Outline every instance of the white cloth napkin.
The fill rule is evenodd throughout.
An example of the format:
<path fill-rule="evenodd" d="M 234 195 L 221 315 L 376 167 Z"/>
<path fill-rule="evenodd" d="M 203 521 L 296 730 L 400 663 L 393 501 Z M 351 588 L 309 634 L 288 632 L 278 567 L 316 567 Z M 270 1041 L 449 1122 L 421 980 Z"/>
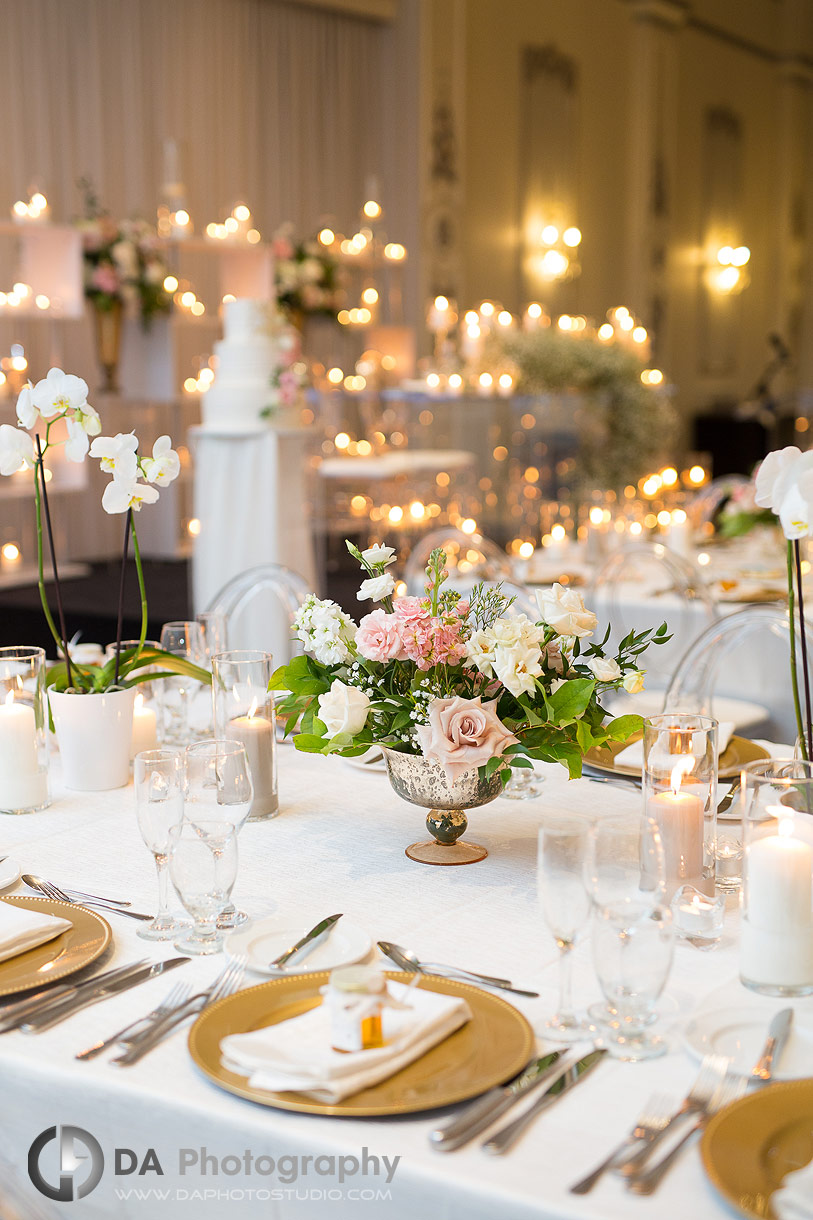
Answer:
<path fill-rule="evenodd" d="M 780 1220 L 813 1220 L 813 1161 L 807 1166 L 786 1175 L 781 1189 L 773 1194 L 771 1201 L 773 1209 Z"/>
<path fill-rule="evenodd" d="M 259 1030 L 225 1037 L 221 1043 L 222 1062 L 227 1069 L 248 1077 L 252 1087 L 269 1091 L 301 1091 L 319 1101 L 335 1103 L 392 1075 L 418 1058 L 469 1020 L 472 1014 L 464 999 L 391 982 L 387 985 L 392 997 L 410 1005 L 407 1009 L 383 1009 L 382 1032 L 388 1044 L 380 1048 L 349 1053 L 338 1052 L 331 1049 L 331 1025 L 327 1006 L 323 1004 L 302 1015 Z"/>
<path fill-rule="evenodd" d="M 624 748 L 615 756 L 614 765 L 618 767 L 638 768 L 643 769 L 644 759 L 643 738 Z M 735 727 L 733 722 L 720 722 L 718 726 L 717 744 L 718 758 L 727 748 Z"/>
<path fill-rule="evenodd" d="M 6 960 L 29 950 L 56 937 L 72 926 L 70 920 L 3 902 L 0 905 L 0 961 Z"/>

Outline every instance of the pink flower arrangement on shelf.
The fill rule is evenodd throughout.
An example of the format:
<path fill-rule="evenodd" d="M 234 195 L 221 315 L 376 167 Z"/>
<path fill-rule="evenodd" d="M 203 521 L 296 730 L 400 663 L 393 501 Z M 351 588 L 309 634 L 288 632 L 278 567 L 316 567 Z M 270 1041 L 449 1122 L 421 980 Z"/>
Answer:
<path fill-rule="evenodd" d="M 364 753 L 373 743 L 442 762 L 450 781 L 475 766 L 488 775 L 499 767 L 506 783 L 514 766 L 531 767 L 533 759 L 562 762 L 573 777 L 580 774 L 583 754 L 595 746 L 625 740 L 643 726 L 638 715 L 609 720 L 600 700 L 611 690 L 640 690 L 644 677 L 638 661 L 647 647 L 668 640 L 666 623 L 654 631 L 629 632 L 614 657 L 604 654 L 609 628 L 601 642 L 589 642 L 598 622 L 578 592 L 556 585 L 538 595 L 539 619 L 535 622 L 517 611 L 500 586 L 477 585 L 468 598 L 445 586 L 448 576 L 442 549 L 430 555 L 424 596 L 395 598 L 394 549 L 378 544 L 361 551 L 348 541 L 347 546 L 365 573 L 356 598 L 379 603 L 356 624 L 335 602 L 310 596 L 296 615 L 295 631 L 306 652 L 275 672 L 270 688 L 289 692 L 279 708 L 299 750 L 352 756 Z"/>

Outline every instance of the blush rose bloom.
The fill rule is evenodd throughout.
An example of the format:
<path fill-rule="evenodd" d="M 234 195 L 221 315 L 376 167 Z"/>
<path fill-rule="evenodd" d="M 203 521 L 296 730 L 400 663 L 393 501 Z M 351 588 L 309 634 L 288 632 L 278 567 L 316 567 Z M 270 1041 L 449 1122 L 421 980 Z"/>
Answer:
<path fill-rule="evenodd" d="M 429 724 L 417 726 L 417 733 L 424 758 L 437 760 L 443 766 L 450 783 L 454 783 L 461 774 L 486 763 L 491 758 L 500 756 L 509 745 L 517 743 L 518 739 L 508 731 L 496 715 L 496 700 L 483 704 L 481 698 L 468 699 L 457 696 L 451 698 L 437 699 L 429 706 Z"/>
<path fill-rule="evenodd" d="M 406 660 L 406 655 L 401 630 L 401 621 L 397 616 L 379 608 L 362 618 L 355 636 L 356 646 L 360 654 L 367 659 L 382 662 L 393 660 Z"/>
<path fill-rule="evenodd" d="M 371 701 L 365 693 L 358 688 L 349 686 L 337 679 L 332 682 L 330 690 L 318 697 L 319 718 L 325 725 L 330 738 L 342 733 L 353 736 L 362 730 L 366 722 Z"/>
<path fill-rule="evenodd" d="M 575 590 L 566 588 L 557 582 L 549 589 L 537 589 L 536 596 L 542 620 L 554 629 L 558 635 L 570 637 L 585 637 L 591 635 L 597 624 L 597 618 L 594 613 L 586 609 L 581 594 Z"/>
<path fill-rule="evenodd" d="M 622 671 L 617 661 L 612 658 L 598 657 L 594 657 L 585 662 L 591 671 L 596 679 L 603 682 L 612 682 L 622 678 Z"/>

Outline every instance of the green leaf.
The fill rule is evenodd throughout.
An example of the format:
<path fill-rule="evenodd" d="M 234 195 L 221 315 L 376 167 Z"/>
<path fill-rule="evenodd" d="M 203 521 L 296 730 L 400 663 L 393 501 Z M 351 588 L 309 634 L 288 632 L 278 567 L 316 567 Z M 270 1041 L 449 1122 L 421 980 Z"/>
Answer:
<path fill-rule="evenodd" d="M 315 734 L 301 733 L 294 737 L 294 744 L 297 750 L 304 752 L 316 752 L 323 753 L 328 745 L 327 739 Z"/>
<path fill-rule="evenodd" d="M 584 713 L 588 706 L 595 690 L 595 681 L 583 678 L 566 681 L 549 699 L 552 720 L 559 725 L 571 722 L 577 719 Z"/>
<path fill-rule="evenodd" d="M 604 728 L 608 739 L 615 741 L 625 741 L 634 734 L 643 732 L 643 720 L 641 716 L 633 714 L 629 714 L 610 721 Z"/>

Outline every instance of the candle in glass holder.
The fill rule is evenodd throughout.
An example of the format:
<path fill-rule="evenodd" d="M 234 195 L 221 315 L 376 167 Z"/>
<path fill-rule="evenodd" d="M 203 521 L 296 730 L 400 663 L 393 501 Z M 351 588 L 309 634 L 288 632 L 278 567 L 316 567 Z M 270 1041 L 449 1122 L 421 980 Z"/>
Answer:
<path fill-rule="evenodd" d="M 36 718 L 32 707 L 14 698 L 14 691 L 9 691 L 0 709 L 0 809 L 24 809 L 37 807 L 47 799 L 47 775 L 40 769 L 38 760 Z"/>
<path fill-rule="evenodd" d="M 278 810 L 278 798 L 275 769 L 275 742 L 273 718 L 269 720 L 263 715 L 258 715 L 258 700 L 254 698 L 247 714 L 231 719 L 226 727 L 226 738 L 241 741 L 245 748 L 254 790 L 250 816 L 268 816 Z"/>
<path fill-rule="evenodd" d="M 723 897 L 710 897 L 688 883 L 677 890 L 671 904 L 675 929 L 681 936 L 710 941 L 719 939 L 722 933 L 725 908 L 725 901 Z"/>
<path fill-rule="evenodd" d="M 741 975 L 747 980 L 790 987 L 811 984 L 813 980 L 813 845 L 795 834 L 794 818 L 778 806 L 776 832 L 753 839 L 746 852 L 747 908 L 741 931 Z"/>
<path fill-rule="evenodd" d="M 140 752 L 155 749 L 157 745 L 157 719 L 155 711 L 151 708 L 145 705 L 143 693 L 138 693 L 134 699 L 133 720 L 130 753 L 131 760 Z"/>
<path fill-rule="evenodd" d="M 652 795 L 647 802 L 647 815 L 656 820 L 662 837 L 668 887 L 686 883 L 696 884 L 702 880 L 703 872 L 704 819 L 703 800 L 681 785 L 686 771 L 694 765 L 693 755 L 684 755 L 679 758 L 671 773 L 671 790 Z"/>

